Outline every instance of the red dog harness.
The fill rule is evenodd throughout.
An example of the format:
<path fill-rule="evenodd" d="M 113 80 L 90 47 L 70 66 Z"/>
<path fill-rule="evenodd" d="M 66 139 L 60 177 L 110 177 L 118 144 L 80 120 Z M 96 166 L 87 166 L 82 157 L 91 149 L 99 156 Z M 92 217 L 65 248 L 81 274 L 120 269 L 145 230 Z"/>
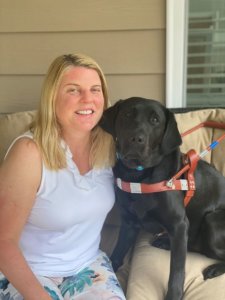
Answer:
<path fill-rule="evenodd" d="M 202 152 L 198 155 L 195 150 L 192 149 L 187 152 L 183 159 L 184 167 L 169 180 L 162 181 L 158 183 L 149 184 L 145 183 L 127 182 L 123 181 L 119 178 L 116 178 L 116 183 L 119 188 L 125 192 L 141 194 L 160 192 L 167 191 L 176 191 L 174 190 L 186 191 L 184 201 L 184 205 L 187 206 L 194 194 L 196 188 L 195 183 L 194 172 L 197 166 L 199 160 L 205 156 L 206 154 L 217 146 L 219 142 L 225 138 L 225 133 L 222 136 L 211 144 Z M 204 122 L 181 134 L 182 137 L 202 127 L 208 127 L 221 129 L 225 129 L 225 124 L 211 121 L 207 121 L 209 122 Z M 185 179 L 179 179 L 184 173 Z"/>

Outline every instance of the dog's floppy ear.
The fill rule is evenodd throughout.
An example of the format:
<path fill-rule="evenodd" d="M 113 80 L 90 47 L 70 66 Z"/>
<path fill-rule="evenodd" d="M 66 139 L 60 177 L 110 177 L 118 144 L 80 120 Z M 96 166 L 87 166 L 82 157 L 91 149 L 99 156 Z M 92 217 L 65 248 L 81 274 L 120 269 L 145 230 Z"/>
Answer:
<path fill-rule="evenodd" d="M 103 115 L 101 119 L 100 120 L 99 124 L 101 128 L 105 130 L 105 131 L 109 133 L 115 138 L 116 136 L 115 127 L 115 123 L 116 119 L 119 109 L 120 105 L 123 100 L 118 100 L 113 106 L 107 109 L 103 112 Z"/>
<path fill-rule="evenodd" d="M 167 154 L 174 150 L 182 144 L 182 141 L 181 136 L 178 129 L 174 114 L 168 109 L 166 109 L 167 118 L 167 122 L 165 131 L 164 136 L 162 140 L 161 146 L 161 150 L 163 154 Z"/>

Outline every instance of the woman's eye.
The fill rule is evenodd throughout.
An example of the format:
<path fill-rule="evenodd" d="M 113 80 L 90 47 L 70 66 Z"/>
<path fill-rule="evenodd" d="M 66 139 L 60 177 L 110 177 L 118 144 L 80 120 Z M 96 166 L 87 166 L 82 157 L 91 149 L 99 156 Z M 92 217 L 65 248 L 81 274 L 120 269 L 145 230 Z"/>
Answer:
<path fill-rule="evenodd" d="M 67 91 L 70 93 L 74 94 L 75 93 L 79 93 L 79 90 L 76 88 L 71 88 Z"/>
<path fill-rule="evenodd" d="M 92 92 L 95 93 L 100 93 L 102 91 L 100 87 L 94 87 L 96 88 L 92 88 Z"/>

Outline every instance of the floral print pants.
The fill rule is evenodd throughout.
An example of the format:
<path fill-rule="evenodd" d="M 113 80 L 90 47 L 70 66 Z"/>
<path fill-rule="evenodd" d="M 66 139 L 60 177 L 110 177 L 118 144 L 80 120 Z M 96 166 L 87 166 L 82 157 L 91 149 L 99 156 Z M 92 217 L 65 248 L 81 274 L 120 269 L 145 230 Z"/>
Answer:
<path fill-rule="evenodd" d="M 91 264 L 80 271 L 78 273 L 68 277 L 58 277 L 50 278 L 51 277 L 36 276 L 46 290 L 49 293 L 53 300 L 126 300 L 125 296 L 113 270 L 109 259 L 105 253 L 101 252 L 96 261 Z M 23 298 L 0 272 L 0 300 L 23 300 Z"/>

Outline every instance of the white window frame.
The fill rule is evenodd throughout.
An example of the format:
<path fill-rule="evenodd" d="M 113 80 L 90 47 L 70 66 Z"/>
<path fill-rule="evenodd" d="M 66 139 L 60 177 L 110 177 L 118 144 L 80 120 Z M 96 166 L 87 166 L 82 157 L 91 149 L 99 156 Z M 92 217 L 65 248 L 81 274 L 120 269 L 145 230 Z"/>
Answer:
<path fill-rule="evenodd" d="M 182 107 L 186 107 L 186 73 L 187 41 L 187 31 L 188 9 L 188 0 L 167 0 L 166 3 L 166 65 L 166 106 L 169 108 Z"/>

